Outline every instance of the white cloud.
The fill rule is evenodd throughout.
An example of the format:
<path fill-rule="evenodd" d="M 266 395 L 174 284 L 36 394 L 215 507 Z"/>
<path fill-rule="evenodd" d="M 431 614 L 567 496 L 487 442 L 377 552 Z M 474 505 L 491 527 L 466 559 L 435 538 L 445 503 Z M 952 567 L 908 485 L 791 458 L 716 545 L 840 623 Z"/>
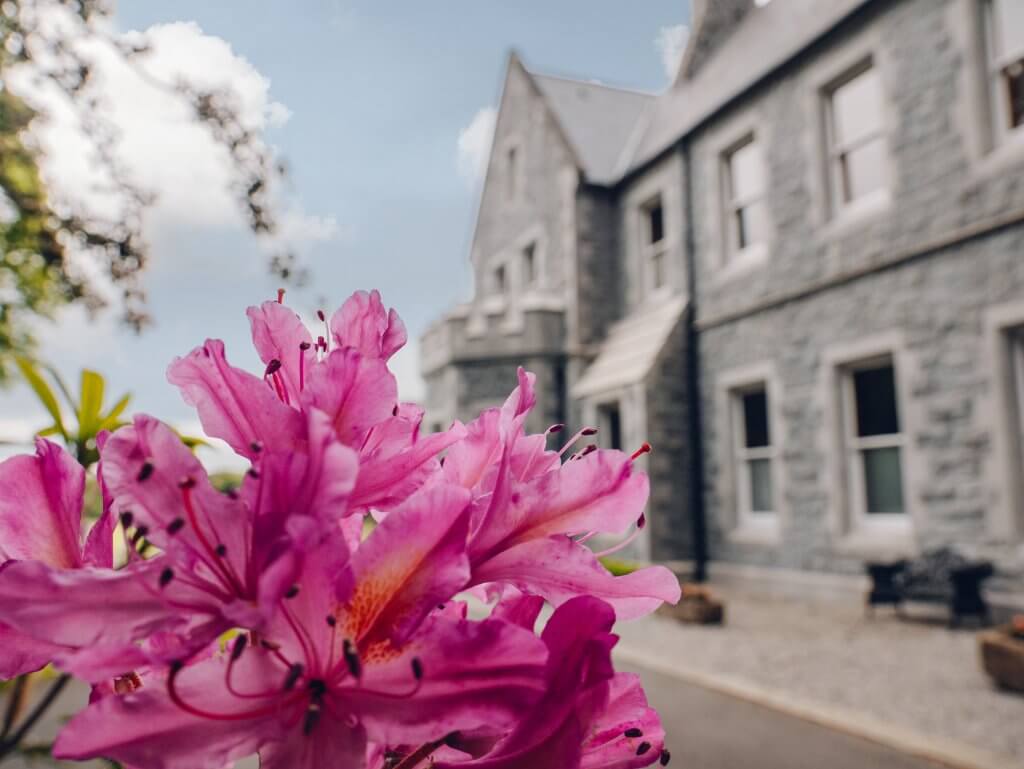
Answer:
<path fill-rule="evenodd" d="M 497 112 L 493 107 L 480 108 L 469 124 L 460 131 L 457 144 L 459 173 L 468 181 L 474 184 L 480 180 L 484 172 L 490 152 L 495 127 Z"/>
<path fill-rule="evenodd" d="M 674 80 L 689 36 L 689 28 L 684 24 L 661 27 L 655 41 L 655 46 L 661 58 L 664 70 L 670 81 Z"/>
<path fill-rule="evenodd" d="M 421 403 L 425 395 L 426 386 L 420 371 L 419 342 L 415 339 L 410 339 L 407 344 L 392 357 L 389 362 L 389 367 L 397 379 L 400 399 L 404 401 Z"/>
<path fill-rule="evenodd" d="M 104 115 L 118 133 L 113 148 L 134 182 L 157 198 L 146 216 L 146 234 L 184 226 L 191 229 L 209 227 L 245 228 L 246 220 L 232 185 L 232 163 L 227 151 L 212 138 L 207 128 L 196 121 L 189 106 L 168 87 L 181 79 L 211 90 L 230 88 L 238 98 L 236 109 L 243 124 L 256 133 L 285 124 L 292 115 L 287 106 L 270 98 L 270 81 L 223 39 L 206 33 L 194 22 L 175 22 L 121 34 L 124 41 L 148 42 L 149 50 L 132 66 L 105 44 L 92 40 L 78 45 L 92 61 L 93 87 Z M 95 165 L 75 112 L 55 89 L 39 89 L 27 69 L 11 80 L 11 86 L 48 117 L 33 131 L 43 150 L 42 171 L 57 200 L 65 200 L 100 216 L 118 215 L 120 201 L 104 188 L 107 181 Z M 292 232 L 295 219 L 312 218 L 299 210 L 286 210 Z M 320 235 L 337 229 L 331 218 L 315 228 Z M 55 24 L 71 23 L 56 16 L 63 11 L 51 9 Z"/>

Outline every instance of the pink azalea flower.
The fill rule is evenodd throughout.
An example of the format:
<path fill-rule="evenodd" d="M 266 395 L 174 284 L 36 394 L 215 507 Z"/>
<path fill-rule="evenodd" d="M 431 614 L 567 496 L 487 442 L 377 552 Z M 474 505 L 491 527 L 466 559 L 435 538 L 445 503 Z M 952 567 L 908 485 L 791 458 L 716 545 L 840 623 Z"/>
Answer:
<path fill-rule="evenodd" d="M 0 463 L 0 574 L 20 561 L 36 562 L 52 569 L 110 568 L 113 558 L 113 519 L 106 509 L 83 543 L 82 516 L 85 482 L 85 471 L 66 450 L 49 441 L 37 439 L 35 456 L 15 456 Z M 36 639 L 0 622 L 0 678 L 7 679 L 41 668 L 66 649 L 63 645 L 44 639 Z"/>
<path fill-rule="evenodd" d="M 508 728 L 542 696 L 545 653 L 543 644 L 526 629 L 497 618 L 475 623 L 436 607 L 460 589 L 469 574 L 465 550 L 469 494 L 455 487 L 437 487 L 418 493 L 379 526 L 348 562 L 338 557 L 344 550 L 334 535 L 306 557 L 297 590 L 283 600 L 280 610 L 262 633 L 239 636 L 229 652 L 191 666 L 173 666 L 163 686 L 147 687 L 124 696 L 101 698 L 73 720 L 58 738 L 56 755 L 67 758 L 108 757 L 151 769 L 217 769 L 258 749 L 264 769 L 320 769 L 364 766 L 370 740 L 379 745 L 431 741 L 461 729 Z"/>
<path fill-rule="evenodd" d="M 669 761 L 663 747 L 664 735 L 656 714 L 649 708 L 635 677 L 614 673 L 610 653 L 618 638 L 610 632 L 616 617 L 610 605 L 585 595 L 566 602 L 552 615 L 541 636 L 549 651 L 544 697 L 520 718 L 516 726 L 476 757 L 446 758 L 436 756 L 435 769 L 563 769 L 567 767 L 585 767 L 589 769 L 632 769 Z M 512 601 L 503 613 L 517 616 L 521 622 L 532 625 L 540 606 L 528 597 Z M 472 752 L 472 743 L 482 744 L 479 735 L 461 746 Z M 460 747 L 459 740 L 449 741 Z"/>
<path fill-rule="evenodd" d="M 386 311 L 377 291 L 355 293 L 328 321 L 320 312 L 326 331 L 315 341 L 300 317 L 279 302 L 269 301 L 248 310 L 254 344 L 266 368 L 262 379 L 227 364 L 222 342 L 210 340 L 184 358 L 175 359 L 167 372 L 170 380 L 197 409 L 206 434 L 224 439 L 239 454 L 256 460 L 252 446 L 277 446 L 280 450 L 302 445 L 302 415 L 314 409 L 325 413 L 341 441 L 360 453 L 359 485 L 351 501 L 354 512 L 395 504 L 409 495 L 437 468 L 437 455 L 463 437 L 466 431 L 458 422 L 448 431 L 421 438 L 422 411 L 398 402 L 397 383 L 386 362 L 406 342 L 406 330 L 394 310 Z"/>
<path fill-rule="evenodd" d="M 577 595 L 593 595 L 610 602 L 623 620 L 648 614 L 663 602 L 676 603 L 681 595 L 677 578 L 662 566 L 653 566 L 614 578 L 582 542 L 598 533 L 619 534 L 635 524 L 634 538 L 643 524 L 642 512 L 650 491 L 646 475 L 634 470 L 632 457 L 617 450 L 584 450 L 562 464 L 558 452 L 545 450 L 546 434 L 524 435 L 522 424 L 534 401 L 532 376 L 520 370 L 520 383 L 501 409 L 488 410 L 469 426 L 467 438 L 450 449 L 440 478 L 472 489 L 476 501 L 469 550 L 473 573 L 471 584 L 504 583 L 537 594 L 558 605 Z"/>
<path fill-rule="evenodd" d="M 293 586 L 300 567 L 301 549 L 312 547 L 348 508 L 348 497 L 355 485 L 356 453 L 339 443 L 321 414 L 310 413 L 305 453 L 265 453 L 258 467 L 250 472 L 240 494 L 226 495 L 214 489 L 201 465 L 171 429 L 152 417 L 140 416 L 104 441 L 100 475 L 106 492 L 124 527 L 164 551 L 149 561 L 138 561 L 122 571 L 57 568 L 37 561 L 14 564 L 0 575 L 0 617 L 39 638 L 58 638 L 78 651 L 58 658 L 59 664 L 86 679 L 97 680 L 157 661 L 188 655 L 234 626 L 260 630 L 275 612 L 279 599 Z M 181 642 L 176 646 L 163 637 L 159 645 L 137 644 L 158 630 L 172 630 Z"/>

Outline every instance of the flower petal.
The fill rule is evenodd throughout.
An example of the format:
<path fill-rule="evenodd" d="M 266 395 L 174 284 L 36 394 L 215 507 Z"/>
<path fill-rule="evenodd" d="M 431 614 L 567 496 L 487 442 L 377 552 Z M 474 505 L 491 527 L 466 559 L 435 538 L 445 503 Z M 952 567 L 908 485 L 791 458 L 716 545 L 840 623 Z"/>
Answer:
<path fill-rule="evenodd" d="M 397 382 L 382 359 L 364 354 L 353 348 L 334 349 L 321 364 L 314 366 L 307 376 L 302 401 L 305 408 L 315 408 L 326 414 L 343 443 L 358 448 L 364 443 L 367 434 L 373 426 L 391 417 L 398 401 Z"/>
<path fill-rule="evenodd" d="M 656 763 L 664 746 L 665 733 L 656 711 L 649 707 L 639 677 L 634 674 L 617 673 L 611 681 L 609 701 L 605 710 L 592 726 L 591 732 L 584 744 L 581 769 L 637 769 Z M 641 753 L 637 752 L 644 742 L 650 747 Z M 638 736 L 630 736 L 626 733 L 640 732 Z"/>
<path fill-rule="evenodd" d="M 455 486 L 437 486 L 416 493 L 384 520 L 354 554 L 352 562 L 353 586 L 347 609 L 345 633 L 362 645 L 385 639 L 398 642 L 409 634 L 435 606 L 445 602 L 465 585 L 469 575 L 469 566 L 465 551 L 468 522 L 469 492 Z"/>
<path fill-rule="evenodd" d="M 256 456 L 253 444 L 274 445 L 284 448 L 294 445 L 302 436 L 302 421 L 299 413 L 280 401 L 267 383 L 243 370 L 232 367 L 226 361 L 223 341 L 209 340 L 183 358 L 176 358 L 168 368 L 168 380 L 180 388 L 186 401 L 197 409 L 204 430 L 208 435 L 223 439 L 239 454 L 251 458 Z"/>
<path fill-rule="evenodd" d="M 36 671 L 47 665 L 63 647 L 36 639 L 1 623 L 0 624 L 0 672 L 0 680 L 9 680 L 23 674 Z"/>
<path fill-rule="evenodd" d="M 316 354 L 312 347 L 311 335 L 301 318 L 291 309 L 275 301 L 267 301 L 258 306 L 248 308 L 247 313 L 250 323 L 254 346 L 265 365 L 276 359 L 280 364 L 279 372 L 291 402 L 298 403 L 305 377 L 316 363 Z"/>
<path fill-rule="evenodd" d="M 21 455 L 10 458 L 0 463 L 0 560 L 17 559 L 38 560 L 55 567 L 72 568 L 81 565 L 81 519 L 84 491 L 84 470 L 69 453 L 54 443 L 37 438 L 35 456 Z"/>
<path fill-rule="evenodd" d="M 565 536 L 554 536 L 548 538 L 529 541 L 503 551 L 487 561 L 474 565 L 472 583 L 501 582 L 511 584 L 525 592 L 538 594 L 557 606 L 576 596 L 589 595 L 605 600 L 614 607 L 619 619 L 633 619 L 650 613 L 664 602 L 677 603 L 680 593 L 678 579 L 665 567 L 651 566 L 623 576 L 615 577 L 604 568 L 590 550 Z"/>
<path fill-rule="evenodd" d="M 480 623 L 432 616 L 401 651 L 382 662 L 367 662 L 365 670 L 365 679 L 360 688 L 353 689 L 351 706 L 365 725 L 372 739 L 387 743 L 410 743 L 438 738 L 457 730 L 472 730 L 487 726 L 498 731 L 510 728 L 540 697 L 544 689 L 544 666 L 547 656 L 543 643 L 529 631 L 501 620 L 487 620 Z M 412 659 L 417 659 L 423 679 L 413 695 L 403 698 L 376 696 L 373 691 L 399 692 L 413 689 L 416 683 L 412 669 Z"/>
<path fill-rule="evenodd" d="M 356 347 L 364 356 L 388 359 L 407 342 L 407 333 L 404 325 L 394 309 L 386 312 L 378 291 L 374 290 L 368 293 L 362 290 L 354 293 L 330 319 L 330 327 L 335 347 Z"/>
<path fill-rule="evenodd" d="M 352 726 L 342 723 L 321 721 L 308 736 L 299 728 L 293 728 L 284 740 L 270 743 L 260 751 L 260 769 L 347 769 L 361 769 L 365 766 L 367 742 L 365 729 L 359 724 Z"/>

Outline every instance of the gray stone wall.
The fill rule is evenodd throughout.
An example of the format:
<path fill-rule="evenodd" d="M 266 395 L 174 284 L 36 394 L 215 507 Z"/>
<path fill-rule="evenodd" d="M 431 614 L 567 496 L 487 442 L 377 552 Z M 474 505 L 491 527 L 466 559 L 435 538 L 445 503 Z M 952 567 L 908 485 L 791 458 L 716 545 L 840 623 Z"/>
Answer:
<path fill-rule="evenodd" d="M 1024 226 L 965 240 L 972 228 L 1024 208 L 1024 153 L 992 148 L 986 137 L 988 115 L 977 32 L 977 4 L 962 0 L 909 0 L 878 4 L 843 27 L 812 55 L 804 57 L 700 132 L 692 143 L 697 287 L 704 410 L 706 489 L 713 558 L 811 570 L 859 571 L 868 552 L 843 547 L 835 518 L 835 443 L 830 438 L 827 350 L 880 334 L 893 334 L 902 341 L 900 372 L 909 394 L 905 456 L 914 475 L 907 502 L 915 514 L 914 539 L 919 548 L 951 543 L 995 556 L 1011 566 L 1019 557 L 1018 544 L 997 534 L 992 522 L 1006 484 L 995 484 L 993 437 L 1002 418 L 992 404 L 995 374 L 983 317 L 991 306 L 1024 299 Z M 781 426 L 779 444 L 784 494 L 779 544 L 747 543 L 729 536 L 736 511 L 723 509 L 720 487 L 727 436 L 718 435 L 716 380 L 721 372 L 770 361 L 779 379 Z M 891 181 L 889 203 L 848 221 L 830 214 L 824 182 L 822 88 L 832 76 L 869 56 L 883 78 Z M 723 271 L 719 190 L 721 149 L 750 129 L 762 144 L 768 178 L 768 203 L 774 231 L 764 263 L 730 277 Z M 954 242 L 894 268 L 873 272 L 874 268 L 944 241 Z"/>
<path fill-rule="evenodd" d="M 828 395 L 821 382 L 828 374 L 824 351 L 830 346 L 894 331 L 903 339 L 899 371 L 910 395 L 906 424 L 905 460 L 916 470 L 913 487 L 908 489 L 907 505 L 918 513 L 914 535 L 920 548 L 951 543 L 1001 559 L 1012 568 L 1018 545 L 993 532 L 991 517 L 1004 489 L 992 486 L 993 436 L 1002 417 L 990 406 L 995 382 L 984 318 L 989 307 L 1024 298 L 1024 226 L 1000 231 L 795 303 L 703 331 L 699 338 L 703 375 L 702 396 L 707 414 L 715 405 L 715 376 L 720 371 L 767 360 L 774 362 L 778 377 L 782 428 L 777 436 L 784 481 L 781 541 L 778 546 L 743 545 L 730 540 L 728 526 L 733 511 L 723 510 L 714 489 L 723 470 L 721 446 L 726 437 L 716 434 L 716 419 L 705 420 L 705 454 L 712 555 L 718 559 L 813 570 L 860 571 L 865 554 L 845 552 L 827 514 L 832 491 L 828 451 Z"/>
<path fill-rule="evenodd" d="M 603 339 L 609 325 L 621 316 L 623 305 L 623 269 L 619 256 L 621 223 L 617 196 L 611 191 L 594 187 L 580 188 L 577 198 L 577 261 L 578 265 L 577 286 L 577 342 L 582 345 L 591 345 Z"/>
<path fill-rule="evenodd" d="M 654 450 L 647 458 L 647 469 L 651 479 L 651 495 L 649 507 L 651 555 L 656 560 L 684 560 L 692 557 L 692 525 L 688 502 L 691 458 L 688 436 L 688 405 L 686 379 L 686 313 L 671 334 L 645 385 L 647 436 Z"/>
<path fill-rule="evenodd" d="M 732 30 L 753 7 L 753 0 L 694 0 L 692 5 L 695 37 L 683 63 L 686 77 L 693 76 L 729 35 Z"/>

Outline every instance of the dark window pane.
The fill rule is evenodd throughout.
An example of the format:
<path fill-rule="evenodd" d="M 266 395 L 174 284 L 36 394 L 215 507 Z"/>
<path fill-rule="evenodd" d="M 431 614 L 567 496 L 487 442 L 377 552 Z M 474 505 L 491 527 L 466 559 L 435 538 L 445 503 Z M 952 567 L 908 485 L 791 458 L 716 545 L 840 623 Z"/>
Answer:
<path fill-rule="evenodd" d="M 504 294 L 506 289 L 506 277 L 505 268 L 502 266 L 495 269 L 494 274 L 494 283 L 495 293 Z"/>
<path fill-rule="evenodd" d="M 616 404 L 603 405 L 599 407 L 599 427 L 604 434 L 605 438 L 604 445 L 608 448 L 620 450 L 622 446 L 620 410 Z"/>
<path fill-rule="evenodd" d="M 745 446 L 749 448 L 770 447 L 770 438 L 767 408 L 767 394 L 765 390 L 755 392 L 747 393 L 742 396 L 743 404 L 745 432 Z"/>
<path fill-rule="evenodd" d="M 857 371 L 853 374 L 855 391 L 857 418 L 857 435 L 861 437 L 900 433 L 896 396 L 894 370 L 891 364 L 881 367 Z"/>
<path fill-rule="evenodd" d="M 652 244 L 660 242 L 664 236 L 663 209 L 661 203 L 659 202 L 647 209 L 649 224 L 649 237 Z"/>
<path fill-rule="evenodd" d="M 902 480 L 899 447 L 864 450 L 863 455 L 866 491 L 867 513 L 872 514 L 889 514 L 905 512 L 902 491 Z"/>
<path fill-rule="evenodd" d="M 1004 69 L 1004 74 L 1008 103 L 1008 112 L 1011 129 L 1024 125 L 1024 58 L 1010 65 Z"/>
<path fill-rule="evenodd" d="M 536 271 L 535 244 L 531 244 L 523 250 L 524 268 L 524 277 L 527 285 L 532 285 L 536 280 Z"/>

